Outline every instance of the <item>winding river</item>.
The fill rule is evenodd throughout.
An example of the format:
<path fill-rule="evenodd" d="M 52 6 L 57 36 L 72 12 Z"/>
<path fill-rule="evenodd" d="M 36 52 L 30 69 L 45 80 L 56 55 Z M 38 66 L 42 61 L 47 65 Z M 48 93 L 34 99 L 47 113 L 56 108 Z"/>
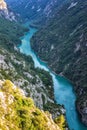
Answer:
<path fill-rule="evenodd" d="M 32 37 L 37 30 L 37 29 L 29 27 L 30 31 L 24 35 L 21 39 L 22 43 L 20 47 L 19 47 L 21 52 L 27 55 L 30 55 L 33 59 L 35 66 L 36 67 L 42 68 L 43 69 L 47 71 L 49 71 L 49 72 L 52 76 L 53 81 L 54 85 L 54 91 L 55 99 L 57 103 L 62 104 L 65 106 L 66 110 L 66 116 L 70 129 L 71 130 L 87 130 L 87 127 L 84 126 L 79 119 L 78 116 L 77 112 L 75 108 L 75 103 L 76 97 L 73 91 L 73 86 L 65 79 L 59 76 L 58 76 L 52 72 L 52 70 L 48 68 L 47 64 L 42 61 L 36 56 L 35 52 L 31 49 L 30 42 L 31 37 Z"/>

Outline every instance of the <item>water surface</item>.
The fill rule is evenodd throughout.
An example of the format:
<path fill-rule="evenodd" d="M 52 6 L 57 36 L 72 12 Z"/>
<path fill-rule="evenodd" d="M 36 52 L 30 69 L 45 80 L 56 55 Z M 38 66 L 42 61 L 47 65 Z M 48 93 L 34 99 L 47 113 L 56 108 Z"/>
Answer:
<path fill-rule="evenodd" d="M 70 82 L 62 77 L 58 76 L 51 71 L 52 70 L 48 68 L 47 64 L 41 61 L 40 58 L 39 59 L 31 48 L 30 44 L 30 40 L 31 38 L 37 30 L 38 29 L 32 28 L 30 28 L 30 31 L 24 35 L 21 39 L 22 43 L 20 47 L 19 47 L 21 52 L 27 55 L 30 55 L 33 59 L 35 66 L 36 67 L 38 67 L 43 69 L 49 72 L 52 76 L 53 81 L 54 85 L 54 91 L 55 99 L 58 104 L 63 104 L 65 106 L 66 110 L 66 115 L 69 126 L 71 130 L 87 130 L 87 127 L 84 126 L 79 119 L 78 116 L 75 106 L 75 102 L 76 98 L 75 94 L 73 90 L 73 86 L 69 83 Z"/>

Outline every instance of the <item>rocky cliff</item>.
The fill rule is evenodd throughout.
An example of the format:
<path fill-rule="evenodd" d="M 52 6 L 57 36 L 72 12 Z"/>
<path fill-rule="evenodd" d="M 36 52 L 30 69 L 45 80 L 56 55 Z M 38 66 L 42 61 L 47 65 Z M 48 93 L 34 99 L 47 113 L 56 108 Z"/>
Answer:
<path fill-rule="evenodd" d="M 52 118 L 56 118 L 58 116 L 65 115 L 65 111 L 63 106 L 56 104 L 54 100 L 53 89 L 53 85 L 52 78 L 49 73 L 43 70 L 34 68 L 34 64 L 32 58 L 23 54 L 21 54 L 17 46 L 19 46 L 21 43 L 20 37 L 23 36 L 26 31 L 30 31 L 28 29 L 18 24 L 19 23 L 12 22 L 4 17 L 0 17 L 0 78 L 1 80 L 6 79 L 11 80 L 16 86 L 20 86 L 20 88 L 22 88 L 24 92 L 27 97 L 31 97 L 34 101 L 36 106 L 43 110 L 50 111 L 52 114 Z M 8 119 L 8 125 L 10 130 L 10 128 L 9 117 L 6 118 L 6 124 Z M 5 123 L 1 128 L 4 130 L 7 126 L 4 127 Z M 67 128 L 67 124 L 63 127 Z M 5 121 L 4 119 L 3 123 Z"/>
<path fill-rule="evenodd" d="M 7 3 L 3 0 L 0 0 L 0 16 L 5 17 L 5 18 L 10 20 L 11 21 L 16 21 L 16 19 L 14 13 L 8 9 Z"/>
<path fill-rule="evenodd" d="M 48 64 L 53 70 L 56 73 L 66 77 L 67 78 L 73 83 L 75 87 L 74 88 L 77 95 L 78 100 L 77 107 L 78 110 L 82 116 L 83 123 L 84 122 L 87 126 L 87 110 L 86 112 L 87 104 L 87 14 L 87 10 L 86 5 L 87 7 L 87 1 L 85 0 L 73 0 L 66 3 L 58 10 L 56 10 L 55 14 L 53 19 L 52 19 L 39 31 L 37 33 L 33 38 L 32 41 L 32 47 L 42 60 L 46 61 Z M 82 106 L 81 104 L 82 102 Z"/>
<path fill-rule="evenodd" d="M 53 89 L 53 85 L 52 78 L 49 73 L 43 70 L 39 69 L 35 69 L 33 61 L 31 57 L 30 56 L 26 56 L 23 54 L 21 54 L 17 47 L 21 42 L 19 38 L 22 36 L 25 31 L 29 31 L 25 28 L 20 26 L 19 24 L 11 22 L 5 19 L 1 18 L 0 21 L 0 42 L 0 79 L 8 79 L 14 82 L 16 86 L 20 86 L 25 92 L 26 96 L 29 96 L 33 98 L 35 102 L 36 106 L 37 106 L 42 109 L 46 109 L 46 108 L 46 106 L 49 106 L 48 110 L 49 109 L 53 115 L 53 117 L 54 117 L 62 113 L 62 109 L 64 109 L 62 106 L 55 104 L 54 100 Z M 52 105 L 53 106 L 55 107 L 52 108 Z M 51 107 L 52 109 L 50 109 Z"/>
<path fill-rule="evenodd" d="M 33 100 L 30 98 L 25 96 L 23 90 L 19 89 L 10 81 L 8 80 L 1 81 L 0 79 L 0 129 L 3 130 L 21 130 L 43 130 L 65 130 L 64 128 L 65 120 L 63 115 L 59 116 L 56 120 L 55 118 L 55 122 L 54 122 L 50 113 L 48 112 L 44 112 L 44 111 L 37 108 L 34 104 Z"/>
<path fill-rule="evenodd" d="M 42 22 L 42 24 L 48 19 L 54 15 L 54 13 L 53 13 L 56 7 L 58 7 L 66 0 L 19 0 L 21 1 L 17 0 L 12 1 L 10 0 L 6 0 L 6 1 L 9 5 L 10 7 L 13 11 L 14 12 L 18 14 L 23 20 L 34 20 L 40 22 L 40 25 Z"/>
<path fill-rule="evenodd" d="M 7 5 L 5 1 L 4 0 L 0 0 L 0 10 L 2 10 L 7 9 Z"/>

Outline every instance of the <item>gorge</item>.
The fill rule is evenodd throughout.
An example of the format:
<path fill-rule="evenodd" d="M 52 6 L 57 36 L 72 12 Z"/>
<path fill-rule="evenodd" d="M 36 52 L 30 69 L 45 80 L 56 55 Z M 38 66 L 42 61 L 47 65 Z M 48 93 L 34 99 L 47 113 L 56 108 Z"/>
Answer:
<path fill-rule="evenodd" d="M 33 98 L 36 107 L 37 107 L 43 111 L 47 111 L 51 113 L 53 118 L 49 121 L 54 124 L 50 130 L 54 127 L 62 130 L 68 130 L 68 124 L 70 129 L 71 130 L 87 130 L 87 12 L 87 0 L 42 0 L 6 0 L 6 3 L 4 0 L 0 0 L 0 83 L 0 87 L 2 90 L 2 82 L 6 81 L 8 83 L 7 86 L 10 87 L 9 83 L 11 80 L 14 84 L 22 89 L 27 97 Z M 3 105 L 2 101 L 3 97 L 1 91 L 0 103 L 0 107 L 1 113 L 4 111 L 2 109 Z M 3 118 L 10 122 L 10 118 L 5 114 L 4 114 L 0 121 L 3 122 Z M 26 130 L 30 127 L 24 127 L 22 121 L 21 124 L 21 129 Z M 24 125 L 28 126 L 26 118 L 25 120 Z M 36 126 L 38 121 L 33 120 Z M 4 130 L 3 124 L 1 123 L 0 126 L 2 125 L 3 130 Z M 42 126 L 37 129 L 40 129 L 45 126 Z M 31 122 L 28 117 L 28 122 Z M 37 111 L 35 114 L 37 117 Z M 20 127 L 20 122 L 19 125 L 18 130 Z M 35 130 L 38 128 L 35 126 Z M 30 126 L 32 130 L 33 127 Z M 21 101 L 19 104 L 21 105 Z M 21 116 L 21 112 L 19 115 Z M 21 24 L 24 23 L 24 25 Z M 11 128 L 7 126 L 10 129 Z"/>
<path fill-rule="evenodd" d="M 59 76 L 58 76 L 52 72 L 52 70 L 48 68 L 47 64 L 40 60 L 38 57 L 31 48 L 30 41 L 32 37 L 37 30 L 38 29 L 33 28 L 29 28 L 30 31 L 23 37 L 22 36 L 21 42 L 22 40 L 22 45 L 19 47 L 21 52 L 27 55 L 28 55 L 32 56 L 34 63 L 35 67 L 38 67 L 43 69 L 49 72 L 50 72 L 50 73 L 52 76 L 53 81 L 54 85 L 54 93 L 56 102 L 62 105 L 62 104 L 64 105 L 66 109 L 66 113 L 67 119 L 70 129 L 71 130 L 85 130 L 87 129 L 81 122 L 77 113 L 75 106 L 76 96 L 75 98 L 75 93 L 74 93 L 72 85 L 65 79 Z"/>

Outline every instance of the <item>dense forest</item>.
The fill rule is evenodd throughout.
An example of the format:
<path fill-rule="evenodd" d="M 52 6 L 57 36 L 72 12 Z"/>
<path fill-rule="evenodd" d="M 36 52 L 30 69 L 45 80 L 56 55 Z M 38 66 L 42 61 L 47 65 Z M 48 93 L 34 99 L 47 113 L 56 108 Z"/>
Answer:
<path fill-rule="evenodd" d="M 84 113 L 86 112 L 85 110 L 85 109 L 87 105 L 86 103 L 87 99 L 87 14 L 87 10 L 86 5 L 87 7 L 87 1 L 85 0 L 84 1 L 80 0 L 78 2 L 75 0 L 74 1 L 73 3 L 66 3 L 61 9 L 56 12 L 54 18 L 53 18 L 42 28 L 34 35 L 31 41 L 31 43 L 32 47 L 42 60 L 46 61 L 52 70 L 58 74 L 64 76 L 70 80 L 74 85 L 75 93 L 76 91 L 78 101 L 77 102 L 77 107 L 80 113 L 80 114 L 84 115 Z M 86 123 L 86 117 L 84 122 Z"/>

